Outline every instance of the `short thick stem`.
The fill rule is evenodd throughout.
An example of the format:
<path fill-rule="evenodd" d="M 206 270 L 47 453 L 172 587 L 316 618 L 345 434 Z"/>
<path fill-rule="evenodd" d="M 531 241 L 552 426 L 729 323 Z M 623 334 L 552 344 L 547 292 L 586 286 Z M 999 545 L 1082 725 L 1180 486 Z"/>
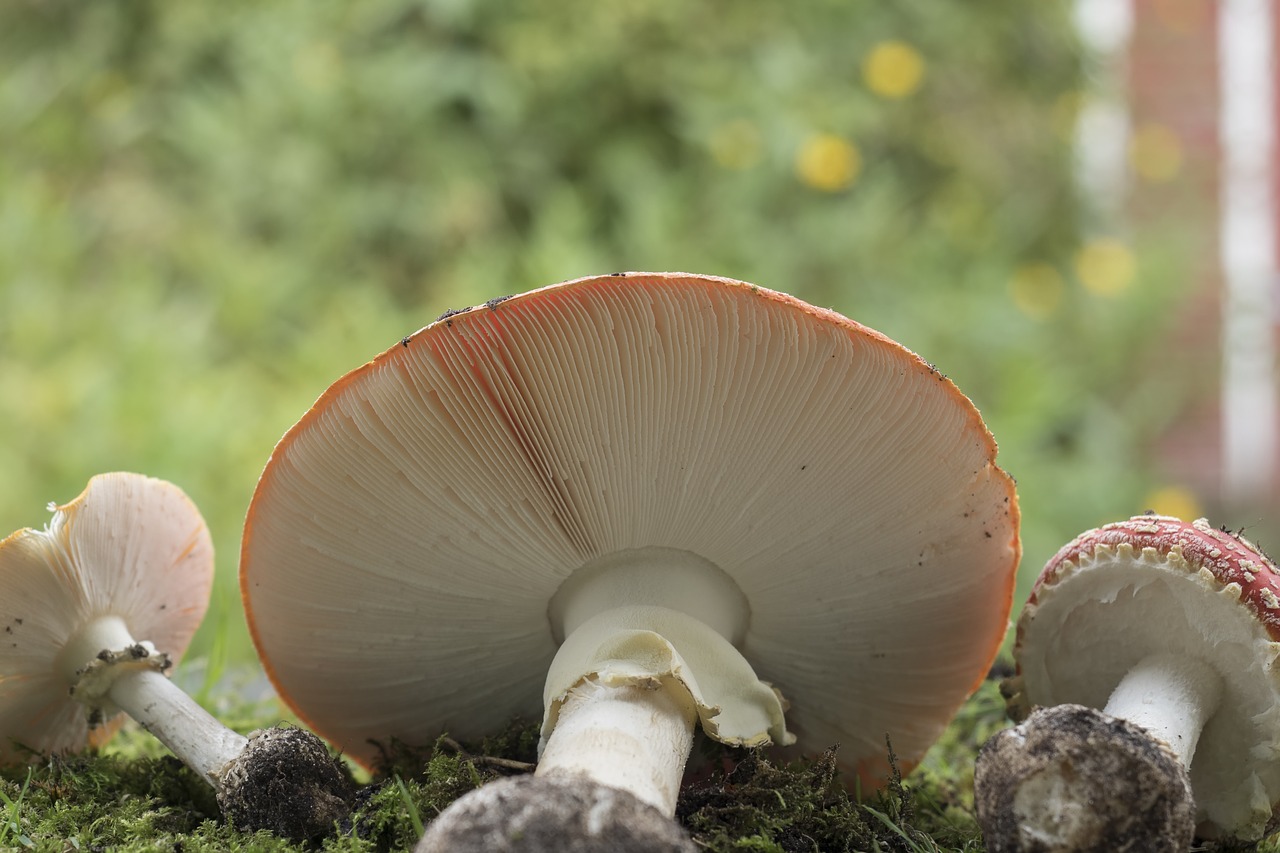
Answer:
<path fill-rule="evenodd" d="M 543 748 L 536 775 L 571 773 L 586 776 L 601 784 L 625 790 L 669 816 L 673 816 L 681 780 L 691 747 L 696 714 L 685 689 L 673 681 L 654 688 L 632 684 L 610 687 L 589 679 L 573 689 L 560 706 L 558 722 Z"/>
<path fill-rule="evenodd" d="M 733 642 L 744 637 L 751 617 L 746 597 L 727 574 L 698 555 L 672 549 L 651 547 L 613 553 L 578 569 L 561 587 L 547 609 L 553 636 L 563 640 L 549 670 L 544 690 L 545 709 L 538 775 L 575 774 L 624 791 L 672 817 L 696 722 L 700 721 L 708 737 L 736 745 L 788 744 L 795 739 L 786 730 L 781 695 L 760 679 Z"/>
<path fill-rule="evenodd" d="M 163 743 L 192 770 L 198 773 L 216 789 L 221 789 L 222 771 L 242 754 L 249 739 L 224 726 L 166 677 L 152 670 L 136 670 L 123 674 L 115 680 L 108 694 L 112 702 Z"/>
<path fill-rule="evenodd" d="M 1222 678 L 1206 664 L 1196 659 L 1158 653 L 1143 659 L 1128 672 L 1113 692 L 1104 710 L 1106 714 L 1139 725 L 1170 747 L 1184 767 L 1189 767 L 1204 725 L 1217 709 L 1222 693 Z"/>

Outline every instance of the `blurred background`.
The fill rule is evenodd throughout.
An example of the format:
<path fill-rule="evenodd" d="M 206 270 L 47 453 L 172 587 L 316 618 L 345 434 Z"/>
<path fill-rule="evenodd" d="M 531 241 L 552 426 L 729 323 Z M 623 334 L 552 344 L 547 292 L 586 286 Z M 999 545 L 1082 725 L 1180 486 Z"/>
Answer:
<path fill-rule="evenodd" d="M 833 308 L 891 336 L 939 366 L 981 409 L 1021 490 L 1025 554 L 1018 604 L 1046 558 L 1080 530 L 1149 509 L 1223 524 L 1272 546 L 1280 535 L 1276 422 L 1275 20 L 1268 0 L 1081 0 L 1077 2 L 816 0 L 799 4 L 713 0 L 490 2 L 483 0 L 402 0 L 169 3 L 158 0 L 10 0 L 0 11 L 0 533 L 47 522 L 46 502 L 71 500 L 98 471 L 135 470 L 179 483 L 206 513 L 219 554 L 215 603 L 192 651 L 252 660 L 236 585 L 239 538 L 249 497 L 274 443 L 332 381 L 449 309 L 579 276 L 626 269 L 695 271 L 741 278 Z"/>

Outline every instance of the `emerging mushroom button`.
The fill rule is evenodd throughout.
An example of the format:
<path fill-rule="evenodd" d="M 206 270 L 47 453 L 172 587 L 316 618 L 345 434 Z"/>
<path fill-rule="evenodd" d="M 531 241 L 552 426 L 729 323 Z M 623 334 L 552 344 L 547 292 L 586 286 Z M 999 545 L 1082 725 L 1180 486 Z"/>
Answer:
<path fill-rule="evenodd" d="M 1280 791 L 1280 690 L 1275 665 L 1280 646 L 1280 574 L 1253 544 L 1200 521 L 1189 523 L 1163 516 L 1140 516 L 1083 533 L 1060 550 L 1045 567 L 1020 620 L 1015 651 L 1020 673 L 1006 685 L 1015 717 L 1044 705 L 1019 726 L 991 740 L 980 756 L 976 781 L 979 816 L 991 850 L 1078 849 L 1086 834 L 1108 849 L 1123 849 L 1120 836 L 1136 832 L 1146 839 L 1144 849 L 1186 849 L 1193 834 L 1256 841 L 1272 828 Z M 1168 843 L 1157 844 L 1157 828 L 1141 822 L 1159 813 Z M 1103 768 L 1093 777 L 1085 767 Z M 1034 846 L 1052 841 L 1066 846 Z"/>
<path fill-rule="evenodd" d="M 973 405 L 932 366 L 877 332 L 783 294 L 731 280 L 684 274 L 630 274 L 576 280 L 447 315 L 336 382 L 275 447 L 250 505 L 240 576 L 251 631 L 271 678 L 298 715 L 356 759 L 370 761 L 380 740 L 428 743 L 445 730 L 463 739 L 495 729 L 516 713 L 544 717 L 540 773 L 577 772 L 625 789 L 671 815 L 694 726 L 729 744 L 840 745 L 845 768 L 877 786 L 884 775 L 886 733 L 906 764 L 914 763 L 985 674 L 1006 627 L 1018 554 L 1016 501 L 1010 478 L 994 463 L 995 445 Z"/>

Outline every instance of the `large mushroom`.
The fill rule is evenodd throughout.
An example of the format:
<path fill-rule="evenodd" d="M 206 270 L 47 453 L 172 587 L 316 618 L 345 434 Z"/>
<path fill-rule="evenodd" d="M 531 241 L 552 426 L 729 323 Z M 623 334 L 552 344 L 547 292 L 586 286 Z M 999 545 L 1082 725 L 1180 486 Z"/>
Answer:
<path fill-rule="evenodd" d="M 1012 716 L 1024 722 L 994 737 L 980 753 L 975 779 L 977 813 L 991 851 L 1116 850 L 1138 838 L 1143 850 L 1186 850 L 1194 836 L 1256 841 L 1273 828 L 1280 798 L 1280 644 L 1280 573 L 1254 544 L 1199 520 L 1193 523 L 1148 514 L 1087 531 L 1062 548 L 1047 564 L 1018 623 L 1015 653 L 1019 673 L 1005 684 Z"/>
<path fill-rule="evenodd" d="M 538 775 L 578 774 L 624 790 L 671 816 L 695 726 L 724 743 L 822 749 L 838 742 L 843 769 L 875 788 L 886 778 L 886 733 L 906 769 L 913 765 L 984 676 L 1006 629 L 1019 550 L 1014 485 L 994 461 L 996 446 L 974 406 L 936 369 L 888 338 L 833 312 L 748 283 L 697 275 L 633 273 L 580 279 L 448 314 L 334 383 L 275 447 L 251 502 L 243 540 L 241 582 L 250 628 L 271 680 L 302 719 L 357 760 L 371 762 L 380 740 L 429 743 L 444 730 L 464 739 L 496 729 L 517 713 L 544 718 Z"/>
<path fill-rule="evenodd" d="M 206 612 L 213 578 L 213 550 L 208 530 L 197 508 L 175 484 L 137 474 L 113 473 L 93 477 L 82 494 L 67 505 L 57 506 L 46 530 L 22 529 L 0 541 L 0 764 L 11 764 L 43 755 L 77 750 L 115 730 L 121 711 L 137 721 L 215 789 L 226 819 L 242 829 L 269 829 L 298 841 L 322 837 L 347 810 L 349 781 L 317 737 L 298 728 L 274 728 L 242 735 L 223 726 L 166 676 L 182 655 Z"/>

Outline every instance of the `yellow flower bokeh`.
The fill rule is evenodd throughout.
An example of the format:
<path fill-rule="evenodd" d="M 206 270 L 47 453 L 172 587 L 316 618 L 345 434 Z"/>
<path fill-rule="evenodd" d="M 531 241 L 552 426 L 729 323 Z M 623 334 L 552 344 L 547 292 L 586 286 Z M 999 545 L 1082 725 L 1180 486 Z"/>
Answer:
<path fill-rule="evenodd" d="M 1016 307 L 1024 314 L 1034 319 L 1043 319 L 1052 315 L 1060 305 L 1064 288 L 1062 276 L 1053 266 L 1045 263 L 1035 263 L 1022 266 L 1015 270 L 1009 284 L 1011 297 Z"/>
<path fill-rule="evenodd" d="M 856 179 L 861 170 L 862 164 L 861 156 L 856 146 L 850 141 L 834 134 L 822 133 L 810 137 L 803 145 L 797 154 L 795 165 L 796 173 L 802 182 L 815 189 L 827 192 L 835 192 L 850 186 Z"/>
<path fill-rule="evenodd" d="M 1183 148 L 1181 140 L 1171 128 L 1160 124 L 1148 123 L 1137 127 L 1131 138 L 1128 153 L 1131 166 L 1140 177 L 1149 183 L 1163 183 L 1174 179 L 1181 172 L 1183 163 Z"/>
<path fill-rule="evenodd" d="M 1185 521 L 1192 521 L 1203 516 L 1203 510 L 1194 493 L 1186 487 L 1175 485 L 1170 485 L 1157 488 L 1147 494 L 1144 499 L 1143 510 L 1153 510 L 1158 514 L 1176 517 Z"/>
<path fill-rule="evenodd" d="M 862 70 L 865 84 L 872 92 L 881 97 L 895 99 L 907 97 L 919 89 L 925 76 L 926 64 L 922 55 L 908 43 L 898 40 L 887 40 L 876 44 L 865 59 Z"/>
<path fill-rule="evenodd" d="M 1131 286 L 1136 274 L 1136 260 L 1130 248 L 1122 241 L 1112 238 L 1098 238 L 1086 242 L 1075 255 L 1075 272 L 1083 287 L 1089 292 L 1099 296 L 1109 297 L 1116 296 Z"/>

